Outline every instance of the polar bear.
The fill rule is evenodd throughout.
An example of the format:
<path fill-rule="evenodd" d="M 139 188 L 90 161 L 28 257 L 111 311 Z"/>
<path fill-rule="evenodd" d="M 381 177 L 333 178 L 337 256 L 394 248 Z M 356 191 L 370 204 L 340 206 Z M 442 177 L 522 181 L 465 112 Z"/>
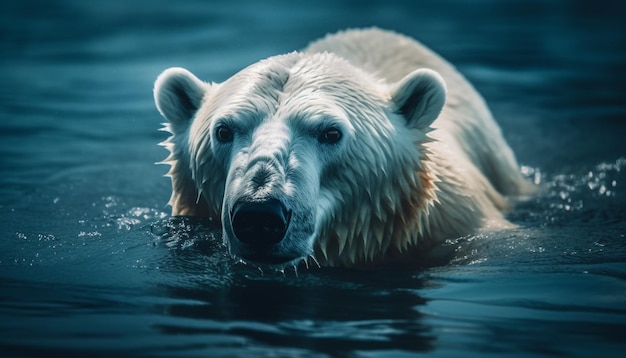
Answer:
<path fill-rule="evenodd" d="M 453 66 L 415 40 L 392 32 L 375 28 L 341 31 L 313 42 L 302 51 L 275 56 L 250 65 L 222 83 L 205 83 L 183 68 L 167 68 L 155 81 L 154 94 L 157 109 L 168 121 L 166 128 L 172 135 L 162 144 L 171 152 L 164 162 L 170 165 L 172 215 L 206 217 L 222 225 L 224 242 L 232 256 L 259 265 L 294 265 L 312 259 L 325 266 L 359 267 L 416 260 L 420 254 L 447 240 L 470 234 L 479 230 L 512 227 L 501 212 L 508 208 L 507 197 L 529 193 L 533 187 L 521 176 L 516 159 L 480 95 Z"/>

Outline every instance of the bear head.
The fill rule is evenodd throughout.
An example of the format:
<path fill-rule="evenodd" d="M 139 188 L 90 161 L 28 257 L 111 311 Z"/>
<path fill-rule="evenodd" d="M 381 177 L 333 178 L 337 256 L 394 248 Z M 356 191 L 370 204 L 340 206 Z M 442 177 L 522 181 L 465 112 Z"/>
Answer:
<path fill-rule="evenodd" d="M 311 257 L 326 265 L 352 265 L 380 260 L 390 248 L 402 249 L 417 241 L 422 229 L 420 223 L 427 211 L 427 202 L 434 197 L 433 179 L 423 165 L 428 154 L 422 144 L 427 142 L 431 123 L 439 116 L 445 101 L 445 86 L 441 77 L 433 70 L 419 69 L 409 74 L 397 83 L 388 84 L 335 55 L 327 53 L 312 54 L 296 52 L 269 58 L 249 66 L 222 83 L 205 83 L 183 68 L 171 68 L 163 72 L 155 83 L 154 96 L 158 110 L 168 121 L 166 128 L 173 135 L 162 144 L 171 151 L 164 163 L 171 164 L 172 194 L 170 201 L 173 215 L 204 216 L 222 224 L 224 240 L 233 256 L 257 264 L 294 265 Z"/>

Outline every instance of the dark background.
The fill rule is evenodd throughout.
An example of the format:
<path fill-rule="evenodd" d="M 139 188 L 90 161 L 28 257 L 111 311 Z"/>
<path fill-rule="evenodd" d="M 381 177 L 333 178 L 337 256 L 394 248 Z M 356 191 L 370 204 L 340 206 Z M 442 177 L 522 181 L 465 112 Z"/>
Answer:
<path fill-rule="evenodd" d="M 4 1 L 0 6 L 0 347 L 7 355 L 258 356 L 358 356 L 425 353 L 447 356 L 530 355 L 617 356 L 624 348 L 626 273 L 626 202 L 624 192 L 626 164 L 626 5 L 620 1 L 437 0 L 427 1 L 120 1 Z M 304 47 L 309 41 L 340 29 L 373 25 L 402 32 L 419 40 L 451 61 L 482 92 L 526 173 L 546 189 L 508 215 L 521 228 L 504 233 L 485 233 L 451 243 L 458 253 L 449 265 L 421 270 L 369 272 L 317 269 L 270 273 L 233 263 L 226 256 L 217 234 L 196 222 L 168 220 L 169 181 L 162 177 L 168 168 L 154 165 L 168 154 L 157 143 L 167 138 L 152 99 L 152 84 L 160 72 L 170 66 L 184 66 L 206 81 L 222 81 L 258 59 Z"/>

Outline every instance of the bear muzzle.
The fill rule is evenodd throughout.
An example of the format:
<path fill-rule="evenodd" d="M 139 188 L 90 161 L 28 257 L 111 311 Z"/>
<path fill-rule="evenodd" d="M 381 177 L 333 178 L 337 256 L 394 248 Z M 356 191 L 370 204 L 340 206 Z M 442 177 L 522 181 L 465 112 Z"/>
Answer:
<path fill-rule="evenodd" d="M 231 223 L 233 232 L 236 239 L 242 243 L 250 246 L 254 249 L 262 251 L 269 246 L 280 243 L 284 238 L 290 223 L 291 217 L 291 211 L 287 209 L 283 203 L 276 199 L 270 199 L 260 202 L 242 201 L 236 202 L 231 211 Z"/>

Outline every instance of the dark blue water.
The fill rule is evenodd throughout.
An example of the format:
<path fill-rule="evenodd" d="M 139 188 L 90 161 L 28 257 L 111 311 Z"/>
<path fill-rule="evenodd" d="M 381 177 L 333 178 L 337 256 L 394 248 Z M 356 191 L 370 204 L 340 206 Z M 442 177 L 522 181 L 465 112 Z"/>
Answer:
<path fill-rule="evenodd" d="M 156 356 L 357 357 L 426 355 L 444 357 L 559 356 L 619 356 L 626 348 L 626 7 L 617 1 L 462 1 L 269 1 L 122 1 L 6 1 L 0 7 L 0 356 Z M 158 130 L 162 120 L 152 104 L 152 82 L 164 68 L 182 65 L 207 81 L 223 81 L 239 69 L 262 58 L 304 47 L 308 41 L 342 28 L 372 25 L 396 30 L 419 39 L 457 65 L 485 96 L 527 175 L 546 189 L 542 194 L 519 206 L 508 216 L 520 228 L 464 238 L 446 243 L 457 252 L 449 264 L 424 269 L 365 271 L 314 268 L 262 273 L 255 268 L 232 262 L 225 254 L 217 232 L 197 221 L 169 218 L 167 167 L 152 164 L 163 159 L 167 151 L 155 145 L 167 136 Z"/>

